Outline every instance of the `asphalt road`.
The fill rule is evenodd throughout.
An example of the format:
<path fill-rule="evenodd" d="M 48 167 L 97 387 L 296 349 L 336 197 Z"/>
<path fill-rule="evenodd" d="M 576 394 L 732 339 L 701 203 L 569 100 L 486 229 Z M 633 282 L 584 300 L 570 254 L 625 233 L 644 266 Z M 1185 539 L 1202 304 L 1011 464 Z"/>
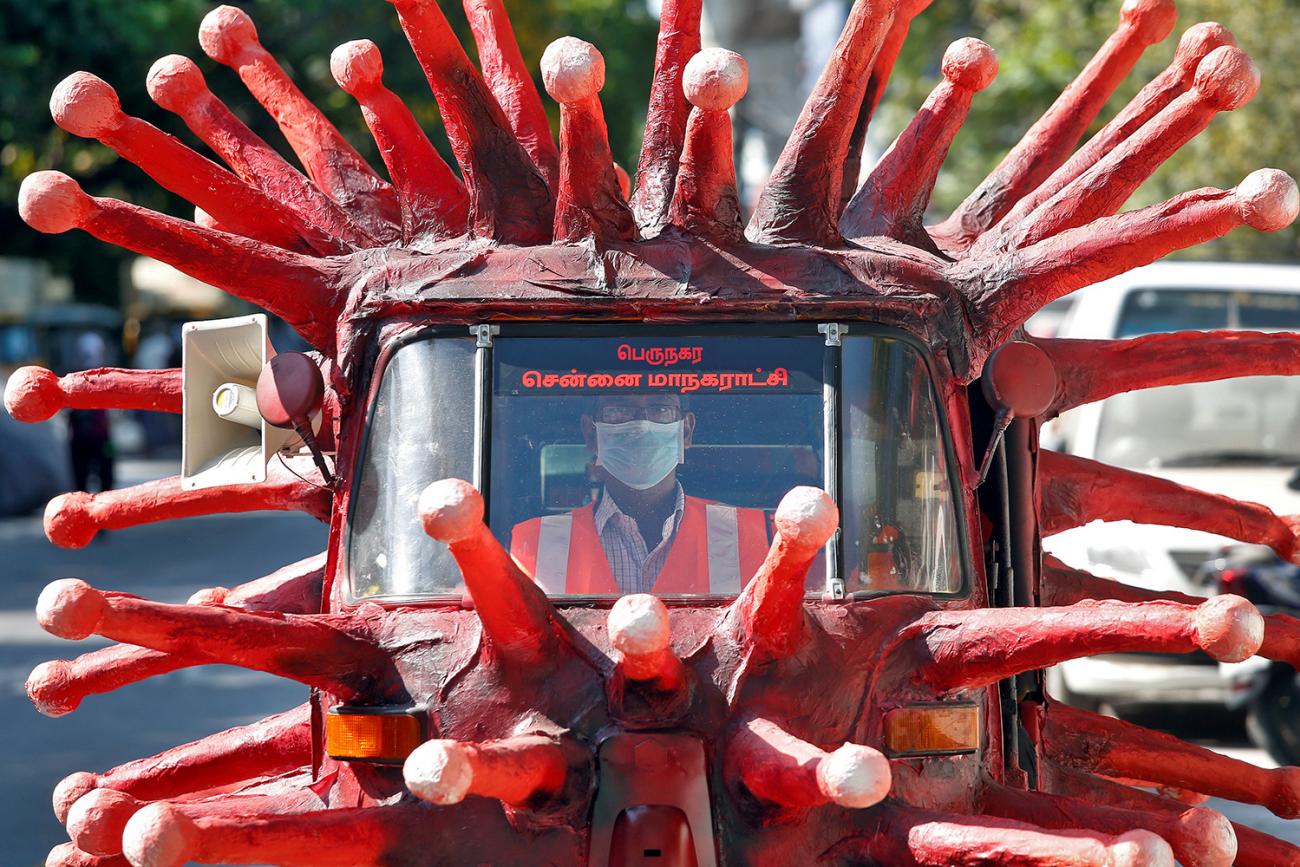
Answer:
<path fill-rule="evenodd" d="M 89 697 L 76 712 L 56 720 L 43 717 L 32 708 L 23 691 L 24 680 L 37 663 L 51 658 L 71 658 L 105 642 L 66 643 L 39 630 L 32 613 L 36 597 L 47 582 L 60 577 L 80 577 L 99 588 L 120 590 L 167 602 L 182 602 L 198 588 L 241 583 L 323 549 L 325 527 L 309 517 L 274 513 L 255 514 L 200 518 L 111 533 L 80 551 L 57 550 L 44 539 L 38 516 L 0 521 L 0 561 L 5 579 L 0 582 L 0 743 L 6 752 L 0 771 L 0 866 L 19 867 L 42 864 L 49 849 L 67 838 L 50 809 L 50 790 L 66 774 L 80 770 L 99 771 L 232 726 L 247 723 L 304 702 L 307 688 L 274 677 L 222 666 L 183 670 L 106 695 Z M 1246 761 L 1271 767 L 1266 756 L 1246 743 L 1239 721 L 1219 712 L 1148 713 L 1135 721 L 1166 730 Z M 1262 808 L 1212 800 L 1208 805 L 1261 830 L 1300 844 L 1300 821 L 1284 822 Z M 135 475 L 162 474 L 159 466 L 134 466 Z"/>

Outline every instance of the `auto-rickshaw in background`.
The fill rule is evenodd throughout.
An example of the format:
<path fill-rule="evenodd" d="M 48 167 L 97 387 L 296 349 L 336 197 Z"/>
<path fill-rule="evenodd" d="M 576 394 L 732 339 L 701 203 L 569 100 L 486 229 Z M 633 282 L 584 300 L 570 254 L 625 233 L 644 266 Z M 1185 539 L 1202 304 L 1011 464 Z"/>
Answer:
<path fill-rule="evenodd" d="M 56 122 L 136 160 L 203 210 L 196 224 L 84 193 L 69 177 L 46 171 L 26 179 L 20 210 L 38 231 L 81 229 L 165 261 L 281 315 L 314 349 L 276 354 L 260 316 L 186 325 L 182 372 L 22 373 L 5 394 L 17 418 L 81 403 L 181 412 L 185 428 L 181 476 L 110 494 L 69 494 L 49 504 L 45 530 L 54 543 L 78 548 L 101 530 L 224 510 L 299 509 L 330 523 L 328 550 L 249 584 L 198 590 L 187 605 L 166 605 L 61 579 L 41 593 L 37 619 L 64 639 L 100 635 L 123 643 L 36 668 L 26 686 L 42 712 L 66 714 L 87 696 L 185 666 L 226 662 L 290 677 L 311 688 L 302 707 L 101 773 L 74 773 L 55 788 L 55 808 L 71 834 L 50 863 L 444 864 L 1170 864 L 1300 864 L 1300 850 L 1197 805 L 1209 793 L 1300 816 L 1300 768 L 1258 769 L 1155 732 L 1059 704 L 1042 690 L 1040 669 L 1079 656 L 1132 650 L 1300 660 L 1300 625 L 1227 595 L 1208 600 L 1125 587 L 1042 559 L 1040 537 L 1098 518 L 1124 516 L 1224 533 L 1297 557 L 1294 518 L 1037 447 L 1037 423 L 1069 408 L 1149 385 L 1298 370 L 1295 334 L 1194 333 L 1116 341 L 1020 340 L 1020 326 L 1037 308 L 1075 289 L 1242 225 L 1277 231 L 1300 211 L 1295 181 L 1272 169 L 1254 173 L 1233 190 L 1199 190 L 1145 210 L 1115 214 L 1137 185 L 1213 116 L 1250 98 L 1258 73 L 1221 25 L 1188 29 L 1169 68 L 1072 157 L 1070 153 L 1142 50 L 1170 33 L 1175 11 L 1167 0 L 1129 0 L 1115 35 L 967 203 L 937 227 L 921 221 L 946 148 L 997 63 L 987 44 L 961 39 L 944 54 L 943 82 L 858 189 L 860 139 L 913 16 L 927 4 L 860 0 L 745 229 L 739 220 L 727 110 L 745 93 L 745 62 L 724 49 L 699 50 L 699 2 L 666 2 L 646 135 L 635 183 L 625 188 L 610 155 L 599 100 L 604 61 L 592 45 L 566 37 L 546 50 L 541 77 L 562 111 L 558 149 L 497 0 L 467 0 L 482 70 L 473 67 L 434 1 L 395 0 L 396 11 L 439 103 L 461 174 L 441 162 L 407 108 L 381 84 L 382 62 L 373 43 L 347 42 L 330 59 L 335 79 L 360 102 L 392 180 L 382 180 L 331 127 L 260 44 L 247 14 L 225 5 L 204 18 L 199 42 L 274 114 L 307 172 L 291 167 L 211 96 L 193 62 L 170 55 L 151 69 L 148 89 L 230 164 L 228 172 L 120 110 L 111 87 L 85 72 L 66 79 L 52 100 Z"/>

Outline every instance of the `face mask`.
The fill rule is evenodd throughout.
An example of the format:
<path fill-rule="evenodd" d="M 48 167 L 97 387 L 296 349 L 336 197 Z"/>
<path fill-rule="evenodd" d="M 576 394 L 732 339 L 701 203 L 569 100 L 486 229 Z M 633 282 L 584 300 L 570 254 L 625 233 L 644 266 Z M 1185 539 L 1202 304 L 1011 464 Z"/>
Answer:
<path fill-rule="evenodd" d="M 594 423 L 597 439 L 597 463 L 619 481 L 636 491 L 649 489 L 667 477 L 684 458 L 683 421 L 661 424 L 642 419 L 618 424 Z"/>

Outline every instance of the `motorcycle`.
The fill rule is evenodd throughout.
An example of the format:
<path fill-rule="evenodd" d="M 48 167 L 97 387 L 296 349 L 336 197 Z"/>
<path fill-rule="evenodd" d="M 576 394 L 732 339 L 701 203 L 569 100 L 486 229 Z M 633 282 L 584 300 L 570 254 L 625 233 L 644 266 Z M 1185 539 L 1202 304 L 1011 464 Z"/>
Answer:
<path fill-rule="evenodd" d="M 1288 664 L 1256 656 L 1237 663 L 1219 663 L 1229 686 L 1224 700 L 1230 710 L 1245 709 L 1247 730 L 1250 741 L 1281 765 L 1300 763 L 1300 674 Z M 1266 614 L 1279 613 L 1300 617 L 1300 566 L 1283 561 L 1270 549 L 1260 546 L 1233 546 L 1222 551 L 1218 557 L 1204 564 L 1198 577 L 1212 593 L 1241 595 Z"/>

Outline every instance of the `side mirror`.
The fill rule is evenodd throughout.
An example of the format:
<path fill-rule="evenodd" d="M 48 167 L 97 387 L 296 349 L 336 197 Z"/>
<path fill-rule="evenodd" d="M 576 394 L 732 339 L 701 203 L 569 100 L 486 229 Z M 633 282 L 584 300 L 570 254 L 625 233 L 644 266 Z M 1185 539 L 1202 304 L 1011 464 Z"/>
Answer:
<path fill-rule="evenodd" d="M 324 396 L 324 382 L 319 367 L 310 357 L 302 353 L 291 352 L 273 356 L 261 371 L 256 386 L 256 408 L 262 420 L 278 429 L 295 431 L 309 449 L 327 485 L 332 484 L 333 479 L 314 436 L 313 425 L 321 410 Z"/>
<path fill-rule="evenodd" d="M 994 428 L 980 466 L 976 487 L 982 485 L 988 474 L 993 455 L 1012 421 L 1018 418 L 1032 418 L 1042 415 L 1050 408 L 1059 388 L 1059 375 L 1051 359 L 1035 344 L 1023 341 L 1015 341 L 1006 344 L 993 352 L 985 363 L 982 379 L 982 390 L 987 400 L 997 413 Z"/>

